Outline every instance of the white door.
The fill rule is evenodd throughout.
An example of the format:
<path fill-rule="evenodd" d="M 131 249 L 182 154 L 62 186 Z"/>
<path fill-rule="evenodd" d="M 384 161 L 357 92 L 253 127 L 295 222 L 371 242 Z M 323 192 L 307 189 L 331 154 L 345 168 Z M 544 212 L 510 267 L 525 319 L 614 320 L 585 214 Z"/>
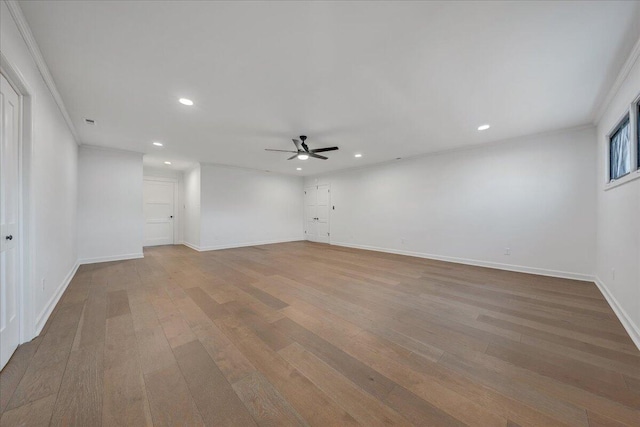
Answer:
<path fill-rule="evenodd" d="M 329 185 L 319 185 L 305 188 L 305 235 L 307 240 L 324 243 L 329 243 L 330 235 L 329 225 L 330 213 L 330 194 Z"/>
<path fill-rule="evenodd" d="M 168 245 L 174 243 L 174 183 L 161 181 L 145 180 L 143 190 L 145 225 L 145 239 L 144 246 Z"/>
<path fill-rule="evenodd" d="M 0 75 L 0 198 L 0 369 L 4 367 L 19 344 L 19 281 L 20 277 L 19 236 L 19 139 L 20 114 L 19 97 L 4 77 Z"/>
<path fill-rule="evenodd" d="M 329 235 L 330 237 L 329 227 L 330 193 L 328 185 L 317 186 L 316 223 L 316 241 L 324 243 L 329 243 Z"/>
<path fill-rule="evenodd" d="M 315 186 L 305 189 L 305 235 L 306 239 L 312 241 L 316 241 L 316 231 L 317 227 L 316 220 L 316 210 L 317 212 L 316 199 L 317 189 Z"/>

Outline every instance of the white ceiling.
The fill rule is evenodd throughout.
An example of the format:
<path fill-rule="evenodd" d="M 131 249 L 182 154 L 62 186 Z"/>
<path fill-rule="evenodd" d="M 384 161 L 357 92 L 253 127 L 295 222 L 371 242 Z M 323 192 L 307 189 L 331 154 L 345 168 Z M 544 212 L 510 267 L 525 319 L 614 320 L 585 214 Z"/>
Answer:
<path fill-rule="evenodd" d="M 640 32 L 640 2 L 292 2 L 80 1 L 29 1 L 20 3 L 83 143 L 144 152 L 146 165 L 160 165 L 168 159 L 179 169 L 193 160 L 305 175 L 387 161 L 393 159 L 589 123 Z M 287 153 L 265 153 L 264 148 L 293 149 L 291 138 L 306 133 L 311 148 L 338 144 L 340 151 L 328 154 L 329 160 L 286 161 Z M 193 98 L 194 107 L 186 107 L 176 102 L 179 97 Z M 491 130 L 478 133 L 477 126 L 490 122 Z M 94 128 L 83 123 L 84 116 L 98 121 Z M 161 150 L 150 145 L 155 140 L 165 143 Z"/>

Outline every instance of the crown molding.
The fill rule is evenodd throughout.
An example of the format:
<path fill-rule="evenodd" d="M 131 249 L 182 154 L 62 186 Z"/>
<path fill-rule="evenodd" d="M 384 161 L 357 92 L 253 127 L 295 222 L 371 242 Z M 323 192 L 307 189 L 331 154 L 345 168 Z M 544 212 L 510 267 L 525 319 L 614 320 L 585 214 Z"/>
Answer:
<path fill-rule="evenodd" d="M 640 37 L 636 42 L 618 75 L 603 101 L 595 111 L 595 115 L 593 117 L 593 123 L 596 124 L 601 120 L 606 110 L 609 106 L 614 97 L 618 92 L 620 88 L 629 75 L 632 69 L 640 56 Z"/>
<path fill-rule="evenodd" d="M 77 144 L 80 145 L 81 143 L 78 133 L 70 117 L 59 92 L 58 91 L 53 78 L 33 35 L 25 17 L 17 1 L 15 0 L 4 0 L 15 23 L 28 48 L 33 59 L 44 81 L 50 92 L 62 115 Z"/>
<path fill-rule="evenodd" d="M 112 147 L 103 146 L 87 144 L 82 144 L 82 148 L 85 149 L 104 151 L 115 153 L 126 154 L 137 154 L 143 156 L 145 155 L 145 153 L 138 151 L 118 148 Z"/>

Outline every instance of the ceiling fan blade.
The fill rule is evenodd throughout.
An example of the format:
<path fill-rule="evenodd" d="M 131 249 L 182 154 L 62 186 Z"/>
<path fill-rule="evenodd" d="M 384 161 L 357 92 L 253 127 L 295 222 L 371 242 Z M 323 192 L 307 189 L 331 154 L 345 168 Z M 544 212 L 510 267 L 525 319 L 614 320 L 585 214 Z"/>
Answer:
<path fill-rule="evenodd" d="M 295 145 L 297 150 L 300 151 L 301 149 L 299 140 L 295 139 L 292 139 L 292 140 Z"/>
<path fill-rule="evenodd" d="M 265 149 L 265 151 L 283 152 L 290 153 L 297 153 L 297 151 L 286 150 L 270 149 Z"/>
<path fill-rule="evenodd" d="M 305 151 L 308 153 L 310 152 L 308 147 L 305 142 L 302 142 L 301 144 Z"/>
<path fill-rule="evenodd" d="M 296 154 L 287 159 L 287 160 L 291 160 L 295 158 L 297 158 L 298 154 L 296 152 Z"/>
<path fill-rule="evenodd" d="M 323 156 L 310 152 L 309 155 L 311 157 L 320 159 L 325 160 L 329 159 L 328 158 L 324 156 Z"/>
<path fill-rule="evenodd" d="M 339 150 L 339 147 L 325 147 L 327 148 L 322 148 L 310 150 L 310 153 L 315 153 L 331 151 Z"/>

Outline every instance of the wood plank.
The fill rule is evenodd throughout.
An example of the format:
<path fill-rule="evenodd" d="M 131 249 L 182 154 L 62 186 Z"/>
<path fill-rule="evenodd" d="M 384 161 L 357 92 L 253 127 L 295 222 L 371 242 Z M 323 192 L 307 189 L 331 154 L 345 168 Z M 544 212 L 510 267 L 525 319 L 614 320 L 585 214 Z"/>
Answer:
<path fill-rule="evenodd" d="M 465 424 L 407 390 L 400 386 L 396 386 L 385 399 L 385 402 L 407 417 L 414 425 L 455 426 L 465 426 Z"/>
<path fill-rule="evenodd" d="M 51 421 L 51 426 L 66 425 L 100 425 L 102 420 L 103 364 L 103 357 L 104 343 L 99 343 L 87 346 L 71 352 L 56 402 Z"/>
<path fill-rule="evenodd" d="M 130 313 L 129 303 L 128 299 L 128 295 L 126 290 L 117 290 L 119 291 L 107 292 L 107 318 L 110 318 Z"/>
<path fill-rule="evenodd" d="M 287 401 L 259 372 L 254 372 L 233 384 L 233 388 L 249 410 L 259 426 L 306 426 L 308 425 L 292 406 Z"/>
<path fill-rule="evenodd" d="M 187 385 L 178 366 L 175 363 L 167 367 L 144 374 L 151 411 L 154 426 L 204 426 L 205 424 L 190 393 Z"/>
<path fill-rule="evenodd" d="M 153 425 L 143 377 L 137 351 L 135 331 L 130 313 L 120 316 L 112 317 L 107 320 L 104 362 L 105 370 L 103 388 L 103 395 L 102 426 L 123 426 L 127 425 L 146 426 Z"/>
<path fill-rule="evenodd" d="M 369 426 L 410 425 L 407 419 L 367 393 L 333 369 L 297 343 L 293 343 L 278 352 L 299 371 L 348 412 L 359 422 L 363 425 Z"/>
<path fill-rule="evenodd" d="M 192 330 L 184 319 L 180 313 L 175 313 L 166 318 L 161 321 L 161 325 L 167 340 L 171 348 L 175 349 L 177 347 L 195 340 L 196 337 Z"/>
<path fill-rule="evenodd" d="M 293 342 L 288 337 L 281 333 L 272 325 L 268 323 L 249 308 L 235 301 L 223 304 L 224 308 L 238 321 L 247 327 L 275 351 L 285 347 Z"/>
<path fill-rule="evenodd" d="M 288 318 L 277 321 L 274 324 L 278 329 L 318 357 L 326 363 L 376 398 L 384 399 L 388 394 L 397 384 L 365 364 L 340 349 L 314 334 L 310 332 Z"/>
<path fill-rule="evenodd" d="M 254 334 L 236 326 L 230 318 L 221 318 L 219 320 L 224 331 L 247 358 L 280 392 L 301 415 L 308 423 L 318 425 L 357 425 L 356 421 L 310 381 L 296 370 Z"/>
<path fill-rule="evenodd" d="M 234 383 L 256 370 L 255 368 L 240 350 L 233 344 L 229 340 L 214 324 L 206 329 L 201 329 L 195 332 L 200 341 L 230 383 Z"/>
<path fill-rule="evenodd" d="M 57 312 L 48 332 L 43 338 L 25 373 L 7 406 L 7 410 L 15 408 L 58 392 L 59 387 L 67 364 L 67 360 L 72 346 L 78 324 L 83 308 L 83 303 L 61 307 Z"/>
<path fill-rule="evenodd" d="M 157 327 L 136 332 L 137 344 L 141 366 L 144 374 L 148 374 L 158 370 L 162 370 L 175 364 L 175 359 L 165 335 L 162 327 L 158 326 Z"/>
<path fill-rule="evenodd" d="M 29 342 L 19 346 L 10 360 L 0 372 L 0 417 L 3 412 L 17 387 L 24 375 L 42 340 L 42 335 Z"/>
<path fill-rule="evenodd" d="M 591 376 L 596 367 L 578 366 L 578 361 L 573 361 L 569 364 L 556 364 L 551 361 L 539 358 L 534 354 L 530 354 L 521 349 L 510 348 L 491 344 L 486 352 L 487 355 L 499 358 L 510 363 L 563 382 L 573 386 L 607 398 L 633 408 L 640 409 L 640 395 L 632 393 L 624 386 L 605 381 Z"/>
<path fill-rule="evenodd" d="M 589 420 L 589 427 L 623 427 L 626 425 L 591 411 L 587 411 Z"/>
<path fill-rule="evenodd" d="M 49 426 L 51 417 L 56 399 L 56 395 L 50 395 L 40 399 L 3 413 L 0 419 L 0 427 L 45 427 Z"/>
<path fill-rule="evenodd" d="M 228 314 L 224 308 L 219 304 L 212 299 L 202 288 L 198 287 L 195 287 L 184 290 L 191 298 L 210 319 L 214 320 Z"/>
<path fill-rule="evenodd" d="M 282 309 L 288 305 L 288 304 L 281 300 L 255 287 L 250 284 L 241 282 L 233 284 L 240 289 L 263 303 L 268 306 L 276 310 Z"/>
<path fill-rule="evenodd" d="M 196 340 L 173 349 L 176 359 L 205 424 L 219 426 L 234 426 L 239 425 L 246 426 L 255 425 L 255 422 L 223 374 L 199 341 Z"/>
<path fill-rule="evenodd" d="M 89 292 L 89 296 L 86 302 L 78 330 L 74 345 L 74 349 L 78 349 L 100 343 L 104 343 L 107 311 L 106 289 L 98 285 L 93 285 L 94 278 L 92 280 L 92 287 Z"/>

